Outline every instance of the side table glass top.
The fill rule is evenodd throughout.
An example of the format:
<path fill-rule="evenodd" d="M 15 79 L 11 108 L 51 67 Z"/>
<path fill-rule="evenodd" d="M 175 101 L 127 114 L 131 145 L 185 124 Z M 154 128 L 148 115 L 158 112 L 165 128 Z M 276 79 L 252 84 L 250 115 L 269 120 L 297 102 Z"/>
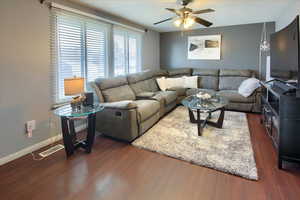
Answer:
<path fill-rule="evenodd" d="M 101 105 L 99 104 L 95 104 L 92 106 L 81 106 L 81 109 L 76 111 L 72 110 L 72 109 L 70 105 L 66 105 L 58 108 L 55 110 L 54 109 L 54 114 L 55 114 L 62 117 L 80 117 L 89 116 L 87 115 L 92 114 L 103 110 L 105 108 Z"/>
<path fill-rule="evenodd" d="M 222 108 L 223 107 L 225 107 L 229 102 L 227 98 L 214 94 L 210 94 L 211 96 L 211 98 L 207 99 L 202 99 L 196 96 L 197 95 L 192 95 L 185 98 L 182 102 L 183 105 L 188 108 L 192 110 L 198 110 L 201 112 L 212 112 Z"/>

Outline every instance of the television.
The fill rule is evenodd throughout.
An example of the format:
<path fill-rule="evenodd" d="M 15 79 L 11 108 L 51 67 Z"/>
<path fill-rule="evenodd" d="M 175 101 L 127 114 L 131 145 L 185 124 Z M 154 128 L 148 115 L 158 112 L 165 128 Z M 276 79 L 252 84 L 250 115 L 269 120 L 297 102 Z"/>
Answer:
<path fill-rule="evenodd" d="M 299 16 L 297 16 L 295 20 L 290 24 L 286 27 L 279 31 L 275 33 L 271 34 L 270 41 L 270 69 L 271 77 L 280 81 L 291 82 L 297 83 L 297 87 L 300 88 L 300 77 L 299 73 L 300 69 L 299 63 L 300 65 L 299 46 Z"/>

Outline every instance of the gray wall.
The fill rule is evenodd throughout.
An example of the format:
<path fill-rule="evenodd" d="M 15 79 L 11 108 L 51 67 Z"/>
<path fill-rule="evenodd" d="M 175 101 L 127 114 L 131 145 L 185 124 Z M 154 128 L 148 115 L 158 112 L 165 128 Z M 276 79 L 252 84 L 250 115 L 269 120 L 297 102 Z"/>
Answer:
<path fill-rule="evenodd" d="M 0 12 L 0 45 L 1 43 L 0 53 L 1 57 L 0 62 L 1 69 L 0 78 L 0 86 L 1 90 L 0 101 L 0 125 L 1 129 L 0 140 L 0 157 L 10 154 L 41 141 L 46 139 L 51 136 L 50 130 L 48 129 L 49 109 L 51 104 L 49 84 L 50 71 L 49 32 L 49 28 L 48 9 L 34 0 L 29 0 L 25 1 L 19 0 L 5 0 L 1 1 Z M 37 119 L 37 129 L 31 139 L 26 138 L 24 131 L 24 123 L 32 119 Z"/>
<path fill-rule="evenodd" d="M 221 27 L 201 29 L 184 32 L 168 32 L 160 34 L 160 63 L 162 68 L 178 68 L 182 67 L 205 68 L 219 68 L 242 69 L 251 69 L 258 70 L 259 54 L 259 43 L 261 39 L 262 24 L 249 24 L 245 25 L 241 25 Z M 221 60 L 187 60 L 187 37 L 197 35 L 213 35 L 216 34 L 222 34 Z M 267 24 L 268 34 L 275 31 L 275 22 L 271 22 Z"/>
<path fill-rule="evenodd" d="M 1 46 L 0 51 L 0 65 L 1 69 L 0 76 L 0 126 L 1 130 L 0 139 L 0 158 L 18 151 L 54 136 L 60 132 L 59 125 L 56 117 L 52 116 L 49 110 L 51 106 L 50 77 L 50 72 L 51 68 L 50 63 L 49 40 L 49 12 L 47 7 L 40 5 L 38 0 L 1 0 L 0 13 L 0 42 Z M 145 50 L 143 57 L 143 62 L 148 64 L 149 68 L 152 66 L 156 67 L 159 62 L 159 55 L 153 56 L 152 51 L 159 52 L 159 45 L 154 45 L 159 43 L 158 33 L 150 32 L 150 39 L 145 39 L 145 46 L 149 49 L 150 53 Z M 37 128 L 34 132 L 32 138 L 27 138 L 24 132 L 24 126 L 25 122 L 33 119 L 37 120 Z M 51 130 L 49 127 L 49 120 L 52 120 Z M 148 37 L 146 33 L 145 37 Z"/>
<path fill-rule="evenodd" d="M 160 35 L 158 32 L 149 30 L 149 31 L 144 34 L 143 46 L 142 53 L 142 64 L 143 70 L 154 69 L 159 69 L 160 67 Z"/>

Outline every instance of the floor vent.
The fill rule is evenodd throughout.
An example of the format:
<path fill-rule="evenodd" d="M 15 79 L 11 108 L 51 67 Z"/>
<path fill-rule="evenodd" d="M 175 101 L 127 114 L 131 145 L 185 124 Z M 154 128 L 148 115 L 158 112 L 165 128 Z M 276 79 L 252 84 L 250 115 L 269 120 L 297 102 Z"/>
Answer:
<path fill-rule="evenodd" d="M 42 157 L 47 157 L 56 152 L 60 150 L 64 149 L 64 146 L 60 144 L 59 144 L 57 145 L 56 145 L 48 149 L 47 150 L 40 153 L 38 154 Z"/>

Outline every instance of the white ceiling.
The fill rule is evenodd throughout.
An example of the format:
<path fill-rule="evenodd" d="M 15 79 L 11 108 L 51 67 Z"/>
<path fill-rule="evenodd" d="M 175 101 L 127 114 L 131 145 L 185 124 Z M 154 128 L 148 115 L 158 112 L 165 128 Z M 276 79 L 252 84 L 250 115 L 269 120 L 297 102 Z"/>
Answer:
<path fill-rule="evenodd" d="M 201 17 L 213 23 L 213 27 L 243 24 L 255 23 L 272 21 L 276 21 L 283 12 L 284 14 L 286 7 L 300 0 L 193 0 L 195 1 L 187 6 L 195 10 L 202 9 L 211 8 L 216 10 L 216 12 L 198 15 Z M 179 8 L 181 7 L 177 0 L 69 0 L 83 5 L 105 11 L 114 15 L 119 16 L 139 24 L 157 31 L 163 32 L 174 31 L 178 30 L 178 28 L 174 27 L 171 21 L 154 26 L 153 23 L 173 16 L 175 15 L 164 9 L 167 8 Z M 200 25 L 197 25 L 192 28 L 204 28 Z"/>

